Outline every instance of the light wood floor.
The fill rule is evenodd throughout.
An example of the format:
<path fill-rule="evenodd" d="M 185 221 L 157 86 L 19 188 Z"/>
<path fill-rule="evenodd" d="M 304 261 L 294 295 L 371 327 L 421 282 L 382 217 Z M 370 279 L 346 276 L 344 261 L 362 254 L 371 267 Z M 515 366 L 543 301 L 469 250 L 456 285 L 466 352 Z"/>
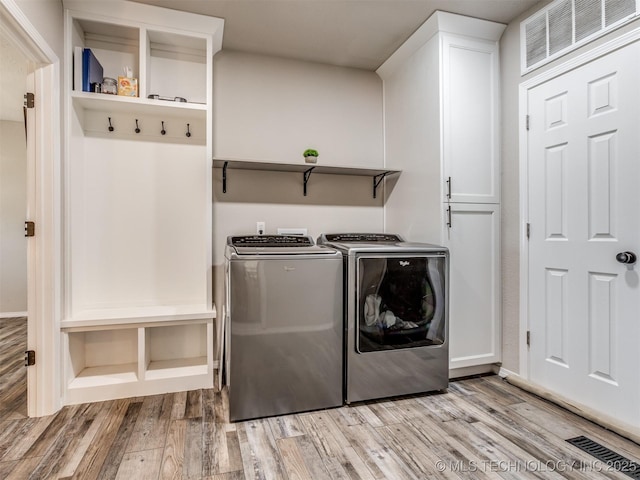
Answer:
<path fill-rule="evenodd" d="M 224 391 L 201 390 L 66 407 L 54 416 L 39 418 L 19 418 L 9 409 L 0 412 L 0 479 L 193 479 L 229 480 L 242 479 L 437 479 L 536 478 L 561 479 L 627 478 L 567 443 L 565 439 L 585 435 L 635 461 L 640 462 L 640 446 L 603 429 L 575 415 L 506 383 L 495 375 L 452 382 L 448 392 L 365 403 L 334 409 L 231 424 L 226 422 L 227 400 Z"/>

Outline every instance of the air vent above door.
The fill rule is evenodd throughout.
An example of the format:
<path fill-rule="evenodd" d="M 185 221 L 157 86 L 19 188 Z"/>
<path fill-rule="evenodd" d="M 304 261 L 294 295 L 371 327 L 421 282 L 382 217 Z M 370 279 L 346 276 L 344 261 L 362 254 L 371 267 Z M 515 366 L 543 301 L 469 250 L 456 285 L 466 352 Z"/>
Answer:
<path fill-rule="evenodd" d="M 636 17 L 640 9 L 640 0 L 555 0 L 533 15 L 521 22 L 521 73 L 524 74 L 582 45 L 627 22 Z"/>

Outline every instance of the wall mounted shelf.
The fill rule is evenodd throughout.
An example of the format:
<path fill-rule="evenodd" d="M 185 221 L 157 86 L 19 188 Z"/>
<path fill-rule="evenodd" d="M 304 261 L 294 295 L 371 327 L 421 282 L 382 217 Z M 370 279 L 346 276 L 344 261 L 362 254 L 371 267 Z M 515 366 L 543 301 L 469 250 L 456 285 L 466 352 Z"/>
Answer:
<path fill-rule="evenodd" d="M 223 171 L 223 193 L 226 193 L 227 170 L 232 169 L 274 171 L 303 173 L 303 192 L 306 197 L 307 193 L 307 184 L 312 173 L 359 176 L 368 176 L 372 177 L 372 186 L 373 198 L 376 198 L 377 189 L 383 178 L 389 175 L 397 174 L 401 173 L 401 170 L 384 169 L 377 169 L 354 167 L 333 166 L 306 164 L 292 164 L 271 162 L 251 161 L 213 158 L 213 168 L 221 168 Z"/>
<path fill-rule="evenodd" d="M 96 93 L 72 91 L 71 96 L 74 104 L 81 107 L 86 110 L 92 110 L 106 112 L 150 114 L 163 116 L 192 117 L 205 121 L 206 117 L 207 105 L 198 103 L 178 102 L 173 102 L 135 97 L 131 97 L 115 95 L 111 95 Z"/>

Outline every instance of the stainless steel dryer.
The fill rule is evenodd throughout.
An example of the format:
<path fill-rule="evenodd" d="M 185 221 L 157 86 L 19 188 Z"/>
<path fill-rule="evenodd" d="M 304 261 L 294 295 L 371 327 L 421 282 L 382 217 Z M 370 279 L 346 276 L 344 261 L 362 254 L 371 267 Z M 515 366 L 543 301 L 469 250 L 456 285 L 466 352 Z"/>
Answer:
<path fill-rule="evenodd" d="M 226 250 L 226 365 L 230 419 L 234 421 L 339 406 L 343 403 L 343 365 L 342 354 L 343 338 L 342 315 L 342 255 L 332 248 L 315 245 L 311 237 L 279 235 L 228 236 Z"/>
<path fill-rule="evenodd" d="M 345 317 L 346 403 L 350 402 L 445 389 L 448 385 L 448 276 L 449 260 L 447 248 L 430 244 L 405 242 L 398 234 L 322 234 L 317 243 L 331 246 L 342 252 L 344 259 L 344 301 Z"/>

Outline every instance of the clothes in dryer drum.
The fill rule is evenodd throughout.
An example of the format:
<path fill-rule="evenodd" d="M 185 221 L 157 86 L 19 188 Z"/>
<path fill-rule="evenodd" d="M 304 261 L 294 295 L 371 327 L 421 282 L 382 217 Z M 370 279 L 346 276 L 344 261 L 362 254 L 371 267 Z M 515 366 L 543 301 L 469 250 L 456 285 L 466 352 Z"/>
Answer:
<path fill-rule="evenodd" d="M 359 285 L 358 294 L 358 351 L 363 352 L 444 344 L 445 326 L 444 318 L 445 310 L 443 284 L 445 259 L 440 257 L 368 257 L 360 256 L 358 262 Z"/>

